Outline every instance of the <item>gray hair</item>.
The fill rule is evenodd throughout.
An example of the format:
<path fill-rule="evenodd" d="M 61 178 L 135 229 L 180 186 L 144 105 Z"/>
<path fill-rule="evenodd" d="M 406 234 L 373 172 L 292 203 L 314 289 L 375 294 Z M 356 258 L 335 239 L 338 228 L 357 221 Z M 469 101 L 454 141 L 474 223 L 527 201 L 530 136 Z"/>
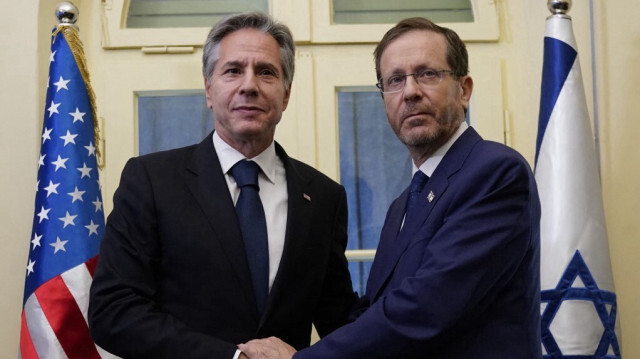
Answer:
<path fill-rule="evenodd" d="M 220 44 L 224 37 L 236 31 L 243 29 L 255 29 L 265 34 L 271 35 L 277 42 L 280 48 L 280 55 L 284 77 L 285 88 L 290 88 L 293 78 L 295 67 L 295 47 L 292 35 L 289 29 L 286 25 L 277 22 L 267 14 L 255 12 L 230 15 L 219 22 L 210 30 L 203 48 L 203 75 L 205 79 L 210 80 L 215 66 L 219 58 L 219 50 Z"/>

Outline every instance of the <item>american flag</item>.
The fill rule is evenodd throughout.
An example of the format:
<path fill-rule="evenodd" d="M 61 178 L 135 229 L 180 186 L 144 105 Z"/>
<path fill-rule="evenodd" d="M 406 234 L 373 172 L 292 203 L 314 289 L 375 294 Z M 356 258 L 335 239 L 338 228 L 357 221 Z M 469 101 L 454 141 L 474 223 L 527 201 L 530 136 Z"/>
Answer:
<path fill-rule="evenodd" d="M 90 285 L 104 228 L 104 217 L 98 172 L 94 126 L 95 113 L 91 88 L 87 86 L 88 80 L 82 49 L 75 27 L 68 25 L 59 25 L 52 35 L 49 75 L 39 158 L 35 200 L 35 209 L 26 274 L 20 337 L 20 358 L 99 358 L 103 352 L 90 339 L 87 321 Z"/>

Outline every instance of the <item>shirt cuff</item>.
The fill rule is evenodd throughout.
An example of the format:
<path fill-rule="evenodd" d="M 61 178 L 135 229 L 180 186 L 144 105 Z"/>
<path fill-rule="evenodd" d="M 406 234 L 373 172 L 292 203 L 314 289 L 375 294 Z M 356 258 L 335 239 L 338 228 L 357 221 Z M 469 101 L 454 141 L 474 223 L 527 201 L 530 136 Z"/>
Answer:
<path fill-rule="evenodd" d="M 238 349 L 237 349 L 233 357 L 233 359 L 238 359 L 240 354 L 241 354 L 241 351 Z"/>

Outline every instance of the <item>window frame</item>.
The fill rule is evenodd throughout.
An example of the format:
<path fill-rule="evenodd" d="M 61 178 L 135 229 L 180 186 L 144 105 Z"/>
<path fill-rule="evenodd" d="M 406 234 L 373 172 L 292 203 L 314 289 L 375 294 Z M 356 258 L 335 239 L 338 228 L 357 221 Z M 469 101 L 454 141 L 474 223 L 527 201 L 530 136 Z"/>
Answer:
<path fill-rule="evenodd" d="M 325 44 L 330 43 L 377 43 L 393 24 L 332 24 L 331 0 L 269 0 L 269 10 L 270 14 L 288 25 L 294 34 L 297 43 Z M 206 27 L 164 28 L 125 28 L 130 0 L 103 0 L 101 6 L 102 30 L 102 47 L 106 49 L 160 47 L 201 47 L 210 28 Z M 497 41 L 499 37 L 499 25 L 496 2 L 489 0 L 471 0 L 475 21 L 468 23 L 440 23 L 439 25 L 451 28 L 458 33 L 462 40 L 466 42 L 487 41 Z"/>

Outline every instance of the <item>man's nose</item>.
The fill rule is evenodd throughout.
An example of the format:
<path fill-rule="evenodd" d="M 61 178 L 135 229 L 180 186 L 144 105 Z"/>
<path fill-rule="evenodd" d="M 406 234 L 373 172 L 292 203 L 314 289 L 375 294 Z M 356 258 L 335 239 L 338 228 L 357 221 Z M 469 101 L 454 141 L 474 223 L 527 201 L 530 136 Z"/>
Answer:
<path fill-rule="evenodd" d="M 247 71 L 244 76 L 242 82 L 240 86 L 240 93 L 243 94 L 253 96 L 257 95 L 259 88 L 258 83 L 259 79 L 253 71 Z"/>
<path fill-rule="evenodd" d="M 416 98 L 422 97 L 424 93 L 424 89 L 418 82 L 415 75 L 412 74 L 406 77 L 403 91 L 403 95 L 406 100 L 412 100 Z"/>

